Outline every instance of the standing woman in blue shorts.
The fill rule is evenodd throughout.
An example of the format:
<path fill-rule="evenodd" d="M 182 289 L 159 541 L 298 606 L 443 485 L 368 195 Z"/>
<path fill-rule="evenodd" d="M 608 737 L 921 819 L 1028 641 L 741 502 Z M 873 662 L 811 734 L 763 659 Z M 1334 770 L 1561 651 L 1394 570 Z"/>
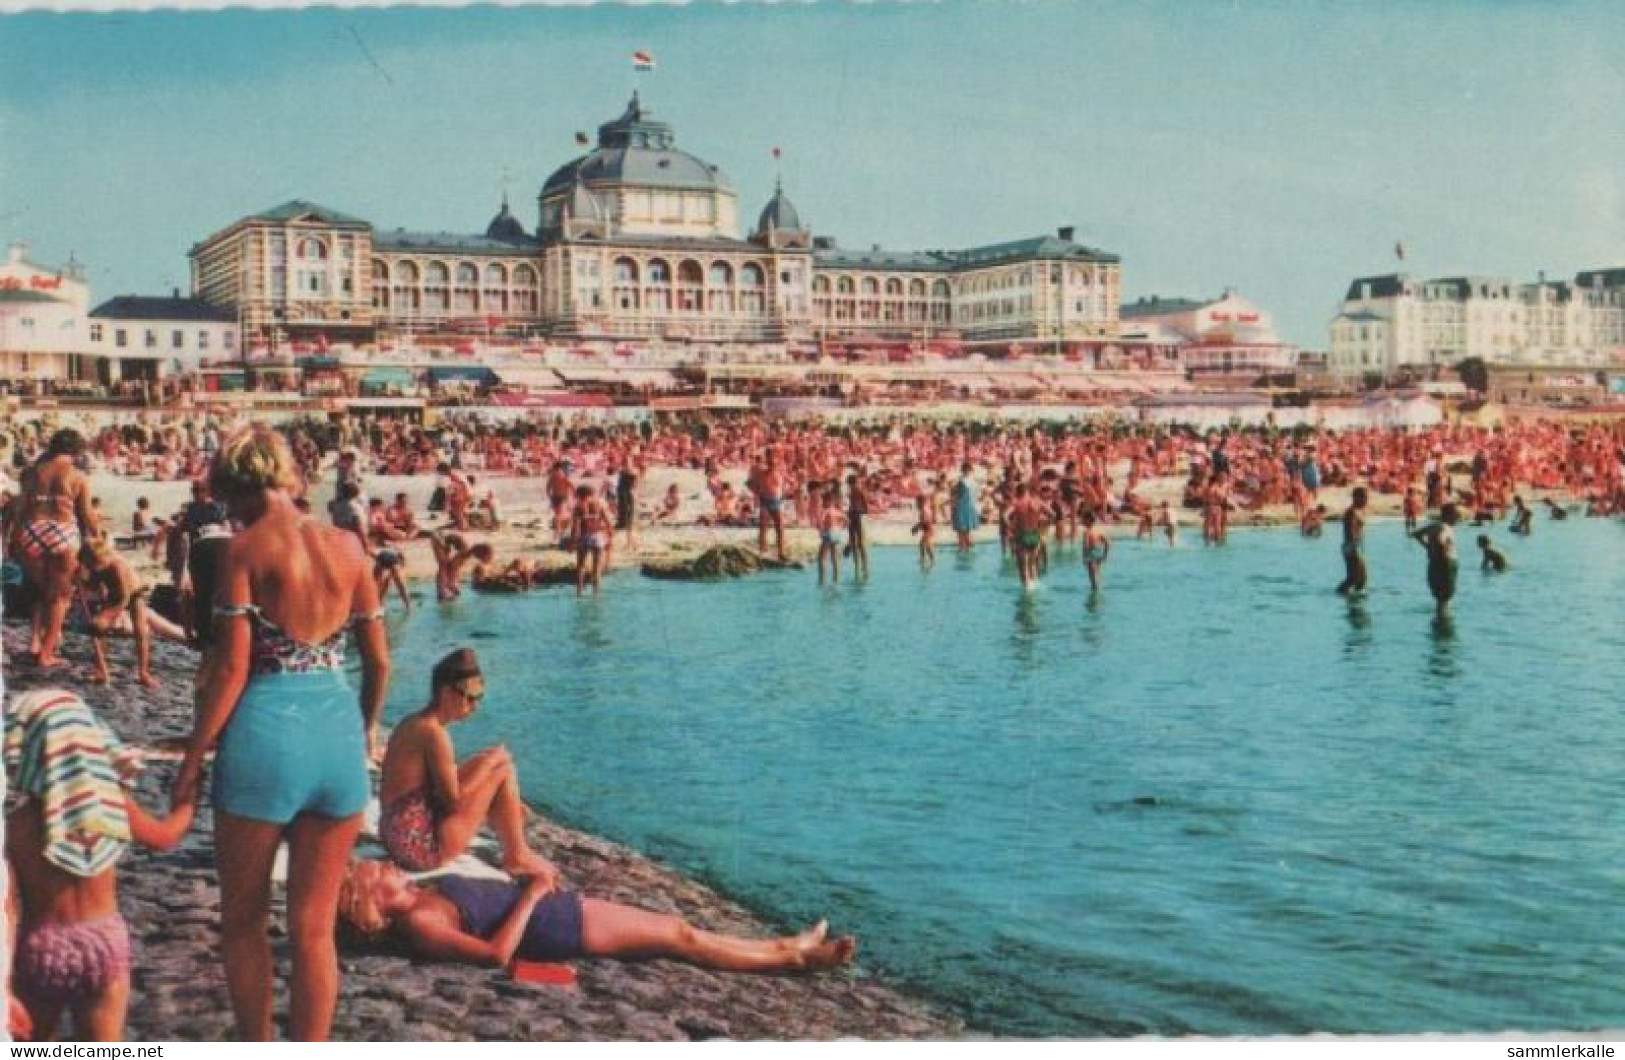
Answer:
<path fill-rule="evenodd" d="M 225 440 L 212 465 L 211 487 L 243 529 L 232 538 L 222 560 L 214 606 L 215 638 L 200 667 L 194 732 L 175 785 L 177 798 L 196 796 L 204 754 L 216 750 L 213 781 L 217 870 L 221 889 L 223 961 L 238 1032 L 244 1039 L 269 1040 L 272 1033 L 272 961 L 267 931 L 274 857 L 281 841 L 289 844 L 287 912 L 292 954 L 289 1038 L 323 1040 L 329 1031 L 339 984 L 333 935 L 340 883 L 370 796 L 367 767 L 388 682 L 389 657 L 377 587 L 357 535 L 318 523 L 294 505 L 304 487 L 283 437 L 256 423 Z M 343 672 L 346 633 L 353 632 L 362 656 L 360 700 Z"/>

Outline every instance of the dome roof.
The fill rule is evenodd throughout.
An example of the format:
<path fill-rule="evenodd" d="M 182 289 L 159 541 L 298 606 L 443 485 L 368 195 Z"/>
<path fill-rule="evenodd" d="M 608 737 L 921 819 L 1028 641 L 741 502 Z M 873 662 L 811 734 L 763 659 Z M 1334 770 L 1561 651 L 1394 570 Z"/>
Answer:
<path fill-rule="evenodd" d="M 803 230 L 798 212 L 782 190 L 782 185 L 777 185 L 773 197 L 761 212 L 757 225 L 757 232 L 765 232 L 771 229 L 798 231 Z"/>
<path fill-rule="evenodd" d="M 602 221 L 607 219 L 602 204 L 587 188 L 579 175 L 572 187 L 567 200 L 567 207 L 571 217 L 579 221 Z"/>
<path fill-rule="evenodd" d="M 578 180 L 592 184 L 609 183 L 733 192 L 731 184 L 719 168 L 675 147 L 675 134 L 669 124 L 652 121 L 635 92 L 625 112 L 616 120 L 599 126 L 597 149 L 563 166 L 548 177 L 541 191 L 544 197 Z"/>
<path fill-rule="evenodd" d="M 529 237 L 520 221 L 510 213 L 505 195 L 499 212 L 488 225 L 485 233 L 487 238 L 512 243 L 526 242 Z"/>

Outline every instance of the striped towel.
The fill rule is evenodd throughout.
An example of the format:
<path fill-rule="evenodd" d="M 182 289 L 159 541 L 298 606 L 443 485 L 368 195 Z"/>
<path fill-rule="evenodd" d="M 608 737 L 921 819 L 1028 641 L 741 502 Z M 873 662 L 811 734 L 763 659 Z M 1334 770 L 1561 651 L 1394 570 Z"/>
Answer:
<path fill-rule="evenodd" d="M 5 716 L 4 757 L 12 791 L 40 800 L 46 839 L 44 855 L 48 861 L 67 872 L 86 878 L 98 875 L 116 863 L 131 839 L 124 791 L 113 760 L 123 752 L 123 744 L 79 696 L 63 690 L 40 690 L 12 696 Z"/>

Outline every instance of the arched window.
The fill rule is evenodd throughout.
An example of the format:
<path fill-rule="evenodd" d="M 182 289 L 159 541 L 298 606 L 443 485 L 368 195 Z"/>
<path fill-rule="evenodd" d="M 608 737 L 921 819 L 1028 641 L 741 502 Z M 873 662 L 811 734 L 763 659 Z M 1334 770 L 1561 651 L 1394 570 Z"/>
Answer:
<path fill-rule="evenodd" d="M 854 291 L 854 285 L 852 279 L 846 275 L 839 278 L 837 286 L 838 293 L 845 295 L 851 295 Z"/>
<path fill-rule="evenodd" d="M 534 286 L 537 282 L 537 275 L 535 269 L 527 264 L 521 264 L 514 269 L 513 282 L 516 286 Z"/>
<path fill-rule="evenodd" d="M 741 308 L 744 313 L 762 313 L 765 309 L 765 300 L 763 290 L 765 282 L 765 275 L 761 267 L 754 263 L 747 263 L 740 268 Z"/>
<path fill-rule="evenodd" d="M 639 272 L 637 264 L 634 260 L 627 258 L 619 258 L 614 262 L 613 269 L 614 282 L 621 285 L 636 284 L 639 278 Z"/>
<path fill-rule="evenodd" d="M 819 276 L 814 278 L 813 289 L 815 294 L 827 295 L 830 291 L 830 282 L 827 276 Z"/>
<path fill-rule="evenodd" d="M 949 297 L 949 288 L 948 283 L 944 280 L 939 280 L 934 282 L 931 293 L 933 298 L 945 299 Z"/>
<path fill-rule="evenodd" d="M 900 279 L 893 278 L 886 281 L 885 291 L 888 296 L 901 296 L 903 292 L 903 286 Z"/>
<path fill-rule="evenodd" d="M 871 277 L 864 277 L 861 283 L 861 292 L 866 295 L 873 295 L 878 293 L 879 287 L 875 278 Z"/>
<path fill-rule="evenodd" d="M 679 263 L 678 272 L 678 280 L 679 284 L 699 286 L 703 283 L 703 270 L 698 262 L 691 260 L 685 260 Z"/>
<path fill-rule="evenodd" d="M 666 285 L 671 283 L 671 271 L 668 263 L 660 259 L 655 259 L 648 264 L 648 283 L 652 285 Z"/>
<path fill-rule="evenodd" d="M 910 297 L 924 297 L 926 293 L 926 285 L 924 281 L 920 279 L 915 279 L 910 282 L 909 289 L 909 293 Z"/>
<path fill-rule="evenodd" d="M 491 263 L 485 266 L 485 284 L 489 286 L 497 286 L 504 285 L 507 281 L 507 274 L 505 269 L 501 264 Z"/>
<path fill-rule="evenodd" d="M 436 261 L 428 263 L 425 272 L 425 279 L 428 284 L 435 285 L 446 285 L 449 279 L 449 271 L 447 266 L 441 262 Z"/>
<path fill-rule="evenodd" d="M 727 262 L 715 262 L 709 268 L 709 282 L 712 287 L 719 288 L 727 288 L 732 286 L 733 280 L 733 270 Z"/>
<path fill-rule="evenodd" d="M 408 284 L 415 284 L 419 282 L 421 275 L 419 267 L 414 261 L 404 261 L 398 264 L 398 279 L 402 282 Z"/>
<path fill-rule="evenodd" d="M 390 278 L 390 270 L 387 263 L 378 259 L 373 259 L 371 263 L 371 275 L 374 281 L 388 282 Z"/>
<path fill-rule="evenodd" d="M 456 266 L 456 281 L 459 286 L 475 286 L 478 282 L 478 269 L 473 263 L 463 262 Z"/>
<path fill-rule="evenodd" d="M 326 260 L 329 255 L 327 244 L 319 239 L 308 237 L 298 241 L 296 248 L 296 257 L 305 260 Z"/>

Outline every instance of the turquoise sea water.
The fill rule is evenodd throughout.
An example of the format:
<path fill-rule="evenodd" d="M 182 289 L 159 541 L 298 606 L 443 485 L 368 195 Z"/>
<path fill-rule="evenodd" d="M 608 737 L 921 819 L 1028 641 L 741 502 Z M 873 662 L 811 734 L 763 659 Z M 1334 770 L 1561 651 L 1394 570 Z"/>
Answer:
<path fill-rule="evenodd" d="M 819 589 L 810 570 L 704 586 L 616 575 L 596 601 L 557 590 L 428 606 L 392 628 L 397 667 L 390 716 L 422 704 L 433 659 L 459 644 L 478 647 L 493 678 L 481 712 L 455 732 L 462 751 L 506 741 L 521 762 L 527 797 L 563 821 L 628 843 L 709 880 L 787 927 L 826 914 L 837 929 L 861 935 L 863 963 L 948 1002 L 978 1030 L 1011 1035 L 1226 1034 L 1625 1027 L 1625 920 L 1617 910 L 1625 885 L 1625 696 L 1625 525 L 1575 518 L 1560 524 L 1541 519 L 1527 542 L 1492 528 L 1514 569 L 1498 578 L 1478 573 L 1472 528 L 1459 527 L 1464 563 L 1453 623 L 1435 626 L 1421 551 L 1391 522 L 1370 529 L 1371 595 L 1354 605 L 1331 593 L 1342 572 L 1334 534 L 1314 542 L 1289 531 L 1237 532 L 1222 550 L 1118 542 L 1093 600 L 1075 550 L 1057 555 L 1040 590 L 1026 597 L 994 545 L 920 573 L 911 549 L 877 549 L 870 584 Z"/>

